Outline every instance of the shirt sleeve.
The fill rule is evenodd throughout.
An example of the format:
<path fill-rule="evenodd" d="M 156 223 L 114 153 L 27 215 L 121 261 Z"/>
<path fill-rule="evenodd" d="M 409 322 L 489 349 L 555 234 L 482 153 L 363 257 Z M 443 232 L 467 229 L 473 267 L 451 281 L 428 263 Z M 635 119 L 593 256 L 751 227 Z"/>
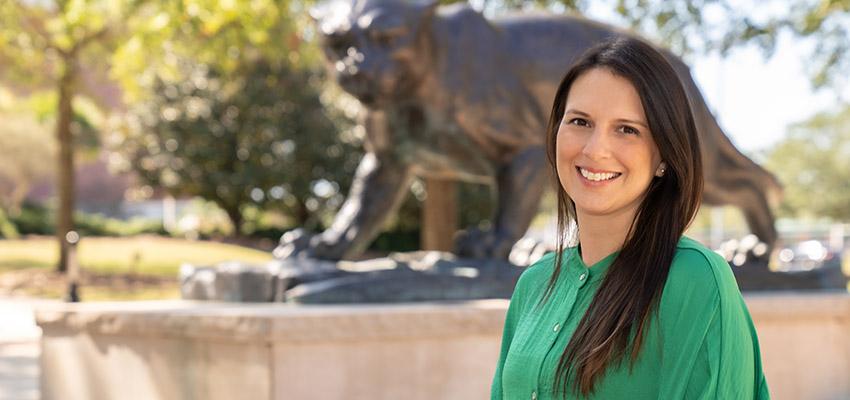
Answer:
<path fill-rule="evenodd" d="M 662 371 L 660 390 L 660 399 L 767 399 L 768 395 L 759 359 L 758 344 L 750 317 L 728 264 L 710 258 L 700 252 L 690 251 L 673 264 L 659 307 L 659 323 L 662 354 Z"/>

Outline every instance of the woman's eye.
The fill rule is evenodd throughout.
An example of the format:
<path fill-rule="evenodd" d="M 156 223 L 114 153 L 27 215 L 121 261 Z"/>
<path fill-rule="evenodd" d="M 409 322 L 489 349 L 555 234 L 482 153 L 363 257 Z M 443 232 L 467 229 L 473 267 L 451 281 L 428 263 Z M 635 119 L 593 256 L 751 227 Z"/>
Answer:
<path fill-rule="evenodd" d="M 639 131 L 636 129 L 632 127 L 628 126 L 623 126 L 621 129 L 624 133 L 629 134 L 635 134 L 635 135 L 639 134 Z"/>
<path fill-rule="evenodd" d="M 589 126 L 589 122 L 584 119 L 580 118 L 573 118 L 567 123 L 571 125 L 584 126 Z"/>

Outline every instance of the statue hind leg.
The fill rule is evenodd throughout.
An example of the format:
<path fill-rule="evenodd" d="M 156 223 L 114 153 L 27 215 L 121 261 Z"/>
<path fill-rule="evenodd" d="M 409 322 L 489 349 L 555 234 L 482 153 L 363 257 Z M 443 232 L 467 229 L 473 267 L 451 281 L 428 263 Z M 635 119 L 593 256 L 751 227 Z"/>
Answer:
<path fill-rule="evenodd" d="M 547 157 L 544 146 L 532 146 L 522 151 L 509 163 L 500 170 L 497 182 L 498 199 L 497 210 L 492 228 L 486 231 L 471 230 L 456 243 L 456 252 L 462 256 L 477 258 L 507 259 L 513 246 L 525 233 L 537 211 L 545 186 L 550 182 Z"/>
<path fill-rule="evenodd" d="M 768 245 L 770 250 L 774 247 L 778 237 L 768 199 L 762 185 L 757 182 L 758 175 L 747 173 L 752 171 L 717 171 L 714 182 L 706 182 L 704 198 L 704 203 L 711 205 L 732 205 L 741 210 L 751 232 Z"/>

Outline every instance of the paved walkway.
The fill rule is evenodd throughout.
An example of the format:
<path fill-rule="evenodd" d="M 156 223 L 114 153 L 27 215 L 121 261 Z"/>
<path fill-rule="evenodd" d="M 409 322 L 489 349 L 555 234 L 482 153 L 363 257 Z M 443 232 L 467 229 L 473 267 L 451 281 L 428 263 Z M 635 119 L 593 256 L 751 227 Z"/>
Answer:
<path fill-rule="evenodd" d="M 39 381 L 39 361 L 40 351 L 39 342 L 42 330 L 36 326 L 33 311 L 38 305 L 57 301 L 51 300 L 37 299 L 0 294 L 0 400 L 27 400 L 40 398 Z"/>

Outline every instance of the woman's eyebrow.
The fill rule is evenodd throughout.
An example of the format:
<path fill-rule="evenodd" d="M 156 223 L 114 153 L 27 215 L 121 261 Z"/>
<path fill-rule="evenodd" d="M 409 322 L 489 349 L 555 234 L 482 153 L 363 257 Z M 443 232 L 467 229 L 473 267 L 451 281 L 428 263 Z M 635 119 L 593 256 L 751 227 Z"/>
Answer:
<path fill-rule="evenodd" d="M 642 126 L 645 128 L 649 129 L 647 124 L 643 122 L 637 120 L 623 119 L 617 119 L 616 122 L 634 124 Z"/>
<path fill-rule="evenodd" d="M 647 129 L 649 129 L 648 125 L 642 121 L 623 118 L 619 118 L 621 119 L 614 120 L 619 123 L 627 123 L 632 124 L 639 125 Z M 582 111 L 573 108 L 565 110 L 565 114 L 574 114 L 585 117 L 590 117 L 590 115 Z"/>
<path fill-rule="evenodd" d="M 565 111 L 565 114 L 575 114 L 586 117 L 590 117 L 590 115 L 582 111 L 581 111 L 574 109 L 569 109 Z"/>

